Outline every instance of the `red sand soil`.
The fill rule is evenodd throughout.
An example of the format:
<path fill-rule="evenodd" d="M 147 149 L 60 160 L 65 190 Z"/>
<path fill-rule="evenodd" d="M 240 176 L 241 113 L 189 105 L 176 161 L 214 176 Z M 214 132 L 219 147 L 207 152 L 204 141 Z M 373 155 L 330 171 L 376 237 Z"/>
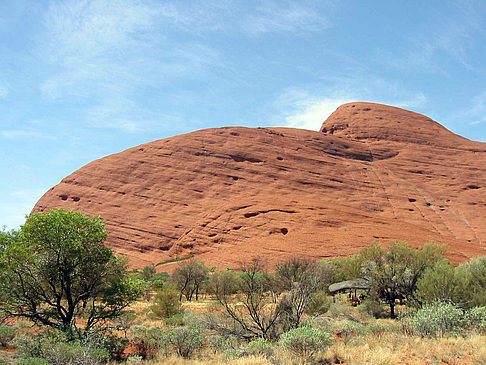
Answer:
<path fill-rule="evenodd" d="M 231 127 L 202 130 L 144 144 L 92 162 L 67 177 L 45 194 L 35 206 L 34 211 L 46 211 L 52 208 L 79 210 L 89 215 L 100 215 L 105 221 L 110 234 L 106 244 L 120 254 L 127 254 L 134 268 L 192 255 L 218 268 L 236 267 L 254 257 L 260 257 L 271 265 L 289 256 L 298 255 L 319 259 L 354 254 L 373 241 L 389 245 L 391 240 L 404 240 L 415 247 L 431 241 L 448 245 L 447 255 L 455 264 L 485 253 L 486 228 L 486 143 L 474 142 L 454 134 L 425 116 L 398 108 L 377 104 L 356 102 L 340 106 L 324 123 L 320 132 L 285 128 L 255 128 Z"/>

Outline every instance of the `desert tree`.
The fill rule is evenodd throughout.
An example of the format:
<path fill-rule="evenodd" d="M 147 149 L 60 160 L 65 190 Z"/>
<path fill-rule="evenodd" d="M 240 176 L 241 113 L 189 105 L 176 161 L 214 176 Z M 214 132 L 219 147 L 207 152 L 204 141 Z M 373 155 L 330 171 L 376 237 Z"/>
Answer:
<path fill-rule="evenodd" d="M 250 338 L 253 337 L 259 337 L 267 339 L 275 339 L 278 335 L 278 328 L 282 307 L 272 301 L 271 288 L 273 281 L 271 276 L 266 270 L 263 264 L 257 260 L 254 261 L 244 266 L 239 273 L 231 270 L 222 271 L 213 275 L 210 286 L 212 291 L 231 319 L 239 325 L 243 331 L 243 336 Z"/>
<path fill-rule="evenodd" d="M 197 261 L 192 259 L 177 267 L 171 279 L 175 282 L 180 294 L 180 300 L 182 300 L 182 296 L 184 295 L 188 301 L 192 301 L 193 296 L 195 295 L 195 300 L 198 300 L 200 291 L 209 278 L 209 268 L 201 261 Z"/>
<path fill-rule="evenodd" d="M 47 213 L 32 213 L 19 231 L 3 232 L 0 236 L 0 311 L 10 317 L 25 318 L 39 324 L 48 326 L 64 331 L 72 336 L 86 333 L 96 328 L 102 327 L 106 320 L 120 316 L 125 308 L 143 293 L 143 283 L 128 276 L 126 269 L 126 260 L 114 255 L 113 251 L 103 245 L 108 234 L 103 221 L 98 217 L 89 217 L 79 212 L 60 210 L 52 210 Z"/>
<path fill-rule="evenodd" d="M 436 244 L 427 244 L 422 248 L 413 248 L 404 242 L 395 242 L 391 243 L 389 249 L 387 250 L 377 244 L 373 244 L 369 247 L 361 250 L 360 255 L 362 259 L 362 275 L 369 281 L 372 293 L 383 300 L 390 308 L 390 316 L 395 319 L 395 310 L 396 300 L 406 298 L 410 302 L 418 301 L 415 295 L 418 281 L 422 278 L 427 268 L 432 267 L 443 257 L 444 247 Z"/>

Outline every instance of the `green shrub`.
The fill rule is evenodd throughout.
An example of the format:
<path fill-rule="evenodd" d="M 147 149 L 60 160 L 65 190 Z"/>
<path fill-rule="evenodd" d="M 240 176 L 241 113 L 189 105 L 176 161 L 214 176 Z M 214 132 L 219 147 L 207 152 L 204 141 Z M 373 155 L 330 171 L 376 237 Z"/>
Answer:
<path fill-rule="evenodd" d="M 104 364 L 109 360 L 110 354 L 108 349 L 96 347 L 87 340 L 85 344 L 78 341 L 67 342 L 62 333 L 51 332 L 47 332 L 33 337 L 20 337 L 16 342 L 18 353 L 20 357 L 26 360 L 34 358 L 43 359 L 52 365 L 76 364 L 91 365 Z M 33 361 L 41 361 L 39 360 L 30 360 Z"/>
<path fill-rule="evenodd" d="M 231 348 L 229 349 L 228 349 L 224 352 L 223 357 L 224 360 L 227 360 L 239 357 L 241 353 L 242 352 L 236 349 Z"/>
<path fill-rule="evenodd" d="M 15 365 L 51 365 L 47 360 L 40 358 L 27 358 L 25 359 L 21 359 L 16 362 Z M 0 363 L 1 365 L 1 361 Z"/>
<path fill-rule="evenodd" d="M 385 316 L 385 310 L 383 305 L 380 301 L 379 299 L 371 298 L 366 298 L 359 307 L 364 311 L 375 318 L 384 318 Z"/>
<path fill-rule="evenodd" d="M 444 302 L 438 302 L 436 303 L 425 306 L 417 311 L 415 315 L 411 319 L 411 323 L 413 332 L 421 336 L 429 336 L 433 337 L 451 335 L 457 335 L 461 330 L 464 322 L 463 311 L 453 304 Z"/>
<path fill-rule="evenodd" d="M 173 316 L 179 313 L 181 308 L 181 304 L 179 298 L 180 294 L 176 287 L 172 284 L 166 283 L 157 293 L 154 298 L 152 307 L 150 305 L 150 309 L 153 315 L 159 318 L 168 318 Z"/>
<path fill-rule="evenodd" d="M 189 326 L 170 328 L 164 335 L 160 342 L 168 351 L 173 350 L 180 356 L 185 358 L 189 358 L 203 347 L 204 339 L 201 327 L 190 325 Z"/>
<path fill-rule="evenodd" d="M 311 295 L 313 296 L 311 298 L 304 312 L 308 315 L 313 316 L 321 315 L 327 312 L 330 308 L 332 302 L 325 291 L 319 291 Z"/>
<path fill-rule="evenodd" d="M 12 341 L 15 337 L 18 332 L 18 329 L 14 327 L 7 326 L 1 325 L 0 328 L 0 346 L 5 347 L 9 346 Z"/>
<path fill-rule="evenodd" d="M 326 331 L 310 327 L 301 327 L 299 328 L 293 329 L 283 334 L 280 339 L 280 345 L 294 354 L 305 359 L 311 359 L 318 351 L 325 351 L 328 346 L 332 343 L 332 336 Z"/>
<path fill-rule="evenodd" d="M 342 321 L 339 327 L 339 332 L 340 336 L 345 344 L 349 343 L 350 339 L 358 335 L 363 335 L 369 332 L 370 330 L 362 324 L 358 322 L 350 320 L 344 320 L 346 321 Z"/>
<path fill-rule="evenodd" d="M 245 346 L 244 351 L 247 355 L 261 355 L 266 357 L 270 357 L 273 355 L 274 351 L 273 346 L 271 342 L 262 338 L 257 338 L 259 339 L 253 340 L 250 342 Z"/>
<path fill-rule="evenodd" d="M 164 319 L 163 321 L 166 325 L 171 326 L 180 326 L 184 325 L 184 316 L 181 312 L 170 317 Z"/>
<path fill-rule="evenodd" d="M 486 306 L 482 306 L 484 307 L 475 307 L 466 312 L 466 316 L 468 324 L 481 332 L 486 332 Z"/>

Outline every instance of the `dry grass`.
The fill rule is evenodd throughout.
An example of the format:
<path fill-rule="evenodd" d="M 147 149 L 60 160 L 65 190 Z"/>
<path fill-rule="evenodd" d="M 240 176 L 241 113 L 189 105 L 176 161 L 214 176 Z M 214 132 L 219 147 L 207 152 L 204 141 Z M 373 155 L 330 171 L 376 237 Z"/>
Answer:
<path fill-rule="evenodd" d="M 403 364 L 412 365 L 435 364 L 479 364 L 486 364 L 486 336 L 475 335 L 467 338 L 460 337 L 435 339 L 412 337 L 406 336 L 400 333 L 385 333 L 379 337 L 371 335 L 357 337 L 347 345 L 341 342 L 335 342 L 323 356 L 323 360 L 333 363 L 343 362 L 350 365 L 355 364 L 371 364 L 382 365 Z"/>

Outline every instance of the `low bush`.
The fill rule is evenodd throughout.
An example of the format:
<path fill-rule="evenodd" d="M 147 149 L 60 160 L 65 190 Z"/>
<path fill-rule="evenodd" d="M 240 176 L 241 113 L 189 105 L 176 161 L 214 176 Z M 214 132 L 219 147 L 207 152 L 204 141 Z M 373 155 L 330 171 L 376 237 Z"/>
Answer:
<path fill-rule="evenodd" d="M 177 289 L 174 284 L 170 283 L 165 283 L 161 289 L 157 291 L 157 293 L 154 298 L 152 307 L 150 305 L 151 314 L 158 318 L 168 318 L 180 313 L 181 308 L 180 295 Z"/>
<path fill-rule="evenodd" d="M 312 296 L 305 310 L 306 315 L 315 316 L 321 315 L 327 312 L 330 308 L 332 302 L 325 291 L 319 291 L 311 295 Z"/>
<path fill-rule="evenodd" d="M 21 359 L 16 362 L 15 365 L 51 365 L 47 360 L 40 358 L 24 358 L 26 359 Z M 1 361 L 0 363 L 1 365 Z"/>
<path fill-rule="evenodd" d="M 271 342 L 262 338 L 260 338 L 250 342 L 245 346 L 244 351 L 246 355 L 260 355 L 264 356 L 268 358 L 272 356 L 274 354 L 274 350 L 273 346 Z"/>
<path fill-rule="evenodd" d="M 350 340 L 354 337 L 359 335 L 363 335 L 368 334 L 370 330 L 362 324 L 358 322 L 350 320 L 345 320 L 340 323 L 339 327 L 337 327 L 339 335 L 342 339 L 345 344 L 348 344 Z"/>
<path fill-rule="evenodd" d="M 170 328 L 164 335 L 160 342 L 167 352 L 173 350 L 180 356 L 187 358 L 191 357 L 204 346 L 204 337 L 202 334 L 202 327 L 190 325 L 189 326 Z"/>
<path fill-rule="evenodd" d="M 282 347 L 288 350 L 295 355 L 304 359 L 307 360 L 311 359 L 314 355 L 320 351 L 325 351 L 328 346 L 332 343 L 332 335 L 326 331 L 310 327 L 302 327 L 290 330 L 282 335 L 279 342 Z"/>
<path fill-rule="evenodd" d="M 35 360 L 42 365 L 41 359 L 52 365 L 76 364 L 93 365 L 104 364 L 111 358 L 108 349 L 96 347 L 88 342 L 84 343 L 77 341 L 67 342 L 63 334 L 49 331 L 32 337 L 21 337 L 16 341 L 17 349 L 19 355 L 23 361 L 29 361 L 36 365 Z"/>
<path fill-rule="evenodd" d="M 483 307 L 476 307 L 469 310 L 466 314 L 466 318 L 469 325 L 475 329 L 481 332 L 486 332 L 486 306 L 481 306 Z"/>
<path fill-rule="evenodd" d="M 464 323 L 464 318 L 463 311 L 453 304 L 445 302 L 439 302 L 427 305 L 417 311 L 415 315 L 411 319 L 411 325 L 414 332 L 422 337 L 429 336 L 433 337 L 459 334 Z"/>
<path fill-rule="evenodd" d="M 0 327 L 0 344 L 2 347 L 6 347 L 10 345 L 12 341 L 15 337 L 18 332 L 18 328 L 2 325 Z"/>

